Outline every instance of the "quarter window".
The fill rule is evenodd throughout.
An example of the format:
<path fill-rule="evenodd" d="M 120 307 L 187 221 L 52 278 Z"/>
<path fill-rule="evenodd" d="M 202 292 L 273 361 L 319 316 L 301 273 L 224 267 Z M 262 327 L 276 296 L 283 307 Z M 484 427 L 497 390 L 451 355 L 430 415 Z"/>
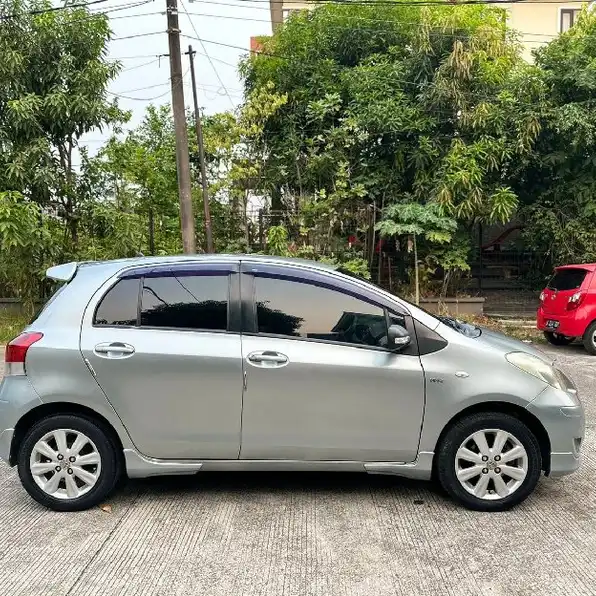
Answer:
<path fill-rule="evenodd" d="M 170 276 L 165 277 L 145 278 L 143 282 L 141 317 L 141 326 L 194 329 L 226 331 L 227 327 L 228 311 L 228 275 L 218 275 Z"/>
<path fill-rule="evenodd" d="M 137 311 L 138 305 L 139 283 L 139 279 L 126 279 L 118 282 L 113 286 L 103 298 L 96 311 L 94 321 L 94 325 L 109 326 L 135 326 L 137 322 Z"/>
<path fill-rule="evenodd" d="M 387 329 L 384 310 L 380 307 L 342 292 L 306 283 L 263 277 L 255 277 L 258 333 L 332 341 L 354 345 L 364 345 L 374 347 L 387 347 Z M 392 324 L 405 324 L 402 317 L 392 314 Z"/>

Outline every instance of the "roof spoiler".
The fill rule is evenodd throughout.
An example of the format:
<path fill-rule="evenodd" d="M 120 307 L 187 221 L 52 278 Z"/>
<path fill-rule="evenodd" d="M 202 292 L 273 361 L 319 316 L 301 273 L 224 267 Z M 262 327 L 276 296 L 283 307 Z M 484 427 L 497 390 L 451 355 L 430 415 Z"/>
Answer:
<path fill-rule="evenodd" d="M 71 262 L 69 263 L 63 264 L 52 267 L 46 270 L 46 277 L 57 281 L 70 282 L 74 277 L 77 271 L 79 263 L 77 262 Z"/>

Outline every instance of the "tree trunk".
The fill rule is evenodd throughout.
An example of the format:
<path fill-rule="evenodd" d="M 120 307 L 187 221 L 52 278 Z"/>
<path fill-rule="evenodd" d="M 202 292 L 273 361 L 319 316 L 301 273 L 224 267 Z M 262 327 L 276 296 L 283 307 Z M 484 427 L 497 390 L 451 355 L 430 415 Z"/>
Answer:
<path fill-rule="evenodd" d="M 148 216 L 148 222 L 149 244 L 149 254 L 154 257 L 155 254 L 155 239 L 154 216 L 154 212 L 152 207 L 150 206 Z"/>
<path fill-rule="evenodd" d="M 282 196 L 281 189 L 279 186 L 275 186 L 271 193 L 271 225 L 279 225 L 281 221 L 281 213 L 283 209 Z"/>
<path fill-rule="evenodd" d="M 420 297 L 419 274 L 419 268 L 417 248 L 416 237 L 414 233 L 413 238 L 413 243 L 415 266 L 415 305 L 419 305 L 420 301 Z"/>

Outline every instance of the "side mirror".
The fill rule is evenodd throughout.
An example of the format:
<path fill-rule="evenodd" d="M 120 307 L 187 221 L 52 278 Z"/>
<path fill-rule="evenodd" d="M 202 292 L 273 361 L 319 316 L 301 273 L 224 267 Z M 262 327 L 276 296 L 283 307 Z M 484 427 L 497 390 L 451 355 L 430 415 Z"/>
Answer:
<path fill-rule="evenodd" d="M 411 338 L 407 330 L 399 325 L 391 325 L 388 329 L 388 348 L 393 351 L 398 351 L 403 349 L 410 344 Z"/>

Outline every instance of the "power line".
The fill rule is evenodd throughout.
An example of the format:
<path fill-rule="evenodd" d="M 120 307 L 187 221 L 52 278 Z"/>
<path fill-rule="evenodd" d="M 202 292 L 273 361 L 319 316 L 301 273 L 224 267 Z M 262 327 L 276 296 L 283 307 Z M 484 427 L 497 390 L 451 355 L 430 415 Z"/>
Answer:
<path fill-rule="evenodd" d="M 166 56 L 166 55 L 144 54 L 145 55 L 123 56 L 109 56 L 109 59 L 114 60 L 132 60 L 150 58 L 155 58 L 159 59 L 160 56 Z"/>
<path fill-rule="evenodd" d="M 110 16 L 110 20 L 118 20 L 143 17 L 147 16 L 162 15 L 164 14 L 164 11 L 156 11 L 152 12 L 146 12 L 129 14 L 112 17 Z M 93 13 L 93 16 L 100 14 L 108 14 L 108 11 L 102 12 Z M 154 0 L 147 0 L 143 4 L 153 1 Z M 132 6 L 137 6 L 136 4 Z"/>
<path fill-rule="evenodd" d="M 225 65 L 236 69 L 238 68 L 238 64 L 235 64 L 216 57 L 211 57 L 211 60 Z M 196 53 L 202 56 L 208 57 L 208 53 L 201 52 L 194 50 Z M 192 39 L 196 39 L 194 37 L 186 36 L 183 35 L 183 37 L 188 37 Z"/>
<path fill-rule="evenodd" d="M 453 7 L 471 5 L 488 5 L 521 4 L 533 5 L 540 4 L 562 4 L 561 0 L 457 0 L 453 2 L 448 2 L 445 0 L 349 0 L 309 0 L 309 4 L 313 6 L 329 5 L 356 6 L 389 6 L 395 7 L 408 6 L 412 7 L 423 6 L 432 6 Z M 271 0 L 235 0 L 233 1 L 244 3 L 265 3 L 269 4 Z M 284 5 L 289 4 L 299 4 L 303 9 L 306 0 L 284 0 Z M 564 4 L 586 4 L 588 0 L 567 0 Z M 216 0 L 212 0 L 209 3 L 219 4 Z"/>
<path fill-rule="evenodd" d="M 104 11 L 95 11 L 93 10 L 89 12 L 92 14 L 96 14 L 100 13 L 104 14 L 112 12 L 115 12 L 144 5 L 152 2 L 155 0 L 138 0 L 138 1 L 123 3 L 107 9 Z"/>
<path fill-rule="evenodd" d="M 128 35 L 129 36 L 115 37 L 111 38 L 110 41 L 119 41 L 129 39 L 145 37 L 157 35 L 162 35 L 166 32 L 162 31 L 157 31 L 155 32 L 151 32 L 138 34 Z"/>
<path fill-rule="evenodd" d="M 164 97 L 170 93 L 170 90 L 167 91 L 156 96 L 146 98 L 142 98 L 125 95 L 127 93 L 132 93 L 132 92 L 170 85 L 169 80 L 168 82 L 154 85 L 152 86 L 129 90 L 121 93 L 107 91 L 108 94 L 119 98 L 136 101 L 152 101 Z M 182 85 L 185 85 L 184 80 L 188 74 L 189 70 L 188 68 L 182 76 Z"/>
<path fill-rule="evenodd" d="M 225 85 L 207 50 L 196 28 L 192 19 L 187 10 L 183 0 L 180 0 L 180 3 L 196 35 L 196 39 L 200 42 L 202 47 L 209 62 L 217 78 L 229 99 L 230 103 L 234 109 L 236 106 Z"/>
<path fill-rule="evenodd" d="M 139 91 L 147 90 L 156 88 L 170 85 L 169 79 L 167 82 L 146 86 L 134 89 L 124 90 L 113 94 L 115 95 L 119 95 L 131 93 Z"/>
<path fill-rule="evenodd" d="M 160 58 L 156 57 L 153 60 L 137 65 L 125 68 L 120 71 L 123 72 L 127 72 L 129 71 L 138 69 L 146 66 L 160 62 Z"/>
<path fill-rule="evenodd" d="M 76 4 L 53 7 L 50 7 L 42 9 L 38 9 L 27 11 L 22 12 L 24 13 L 14 13 L 10 15 L 0 15 L 0 21 L 1 21 L 19 18 L 25 15 L 37 15 L 60 11 L 65 10 L 76 8 L 85 8 L 91 5 L 102 3 L 106 2 L 108 0 L 95 0 L 85 3 Z"/>

